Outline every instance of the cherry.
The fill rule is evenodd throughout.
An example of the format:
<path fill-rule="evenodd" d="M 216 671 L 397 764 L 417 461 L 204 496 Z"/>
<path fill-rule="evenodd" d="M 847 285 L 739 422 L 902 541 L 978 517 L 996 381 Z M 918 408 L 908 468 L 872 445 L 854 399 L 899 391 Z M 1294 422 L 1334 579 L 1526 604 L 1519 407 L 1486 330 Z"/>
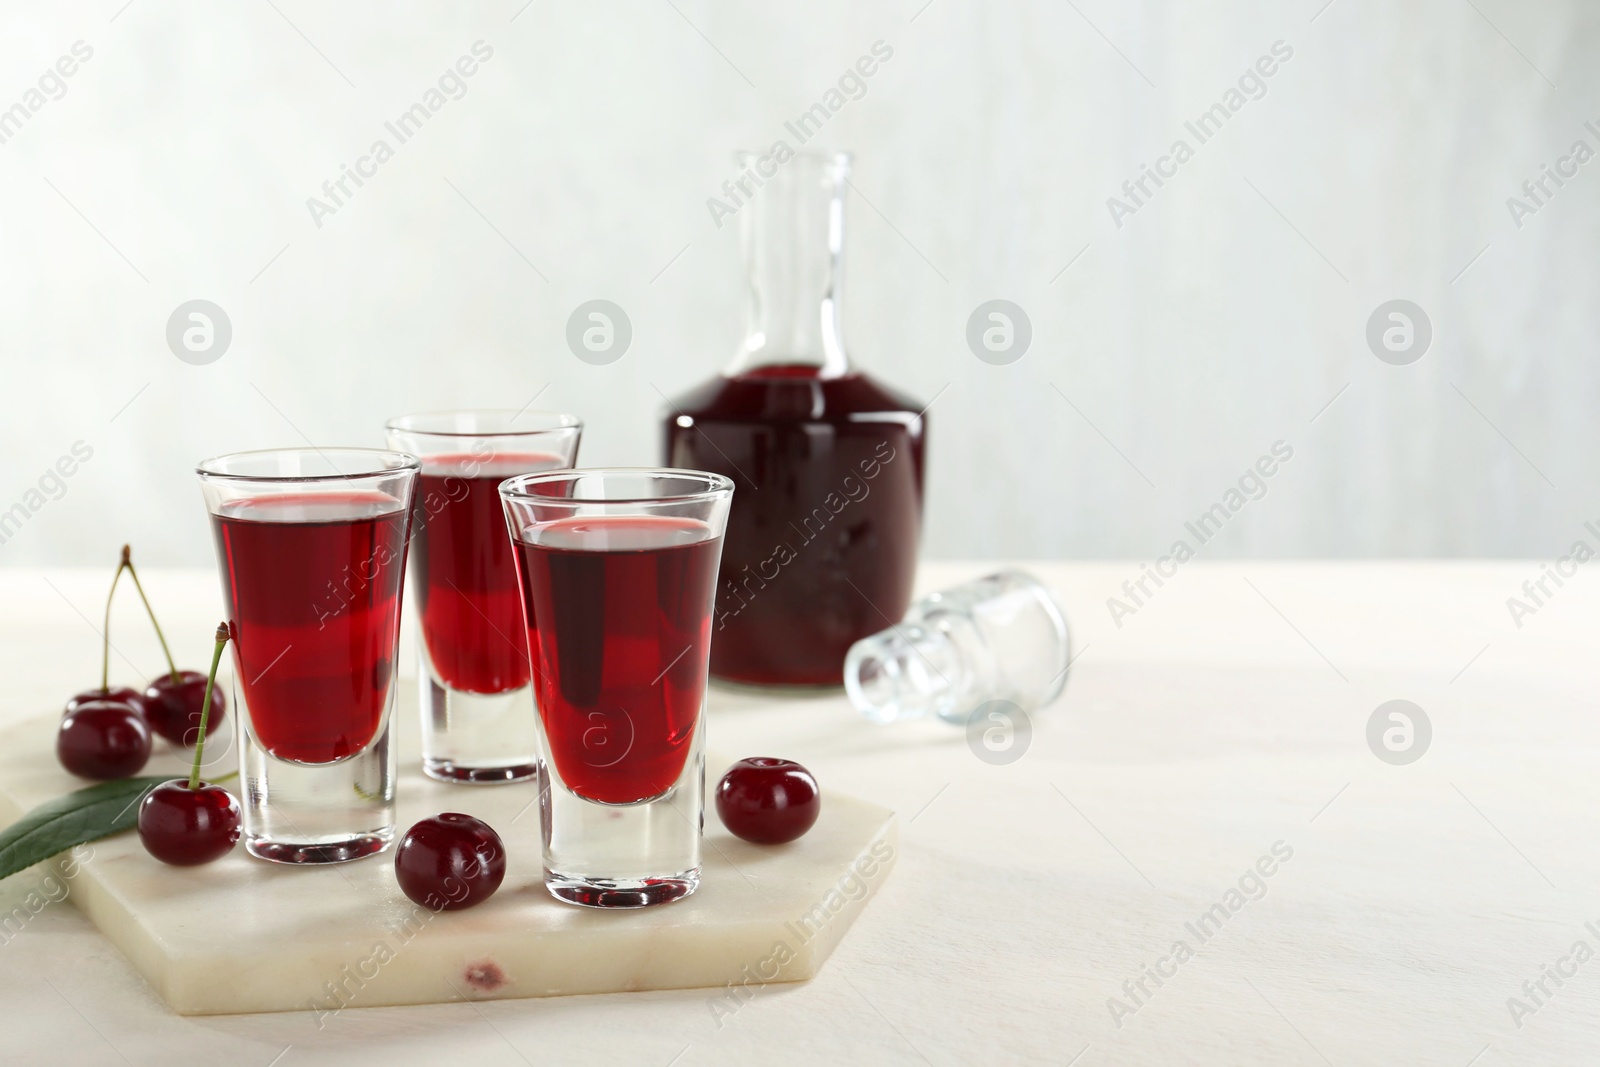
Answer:
<path fill-rule="evenodd" d="M 156 786 L 141 799 L 137 817 L 138 832 L 145 849 L 158 860 L 177 866 L 201 865 L 221 857 L 230 851 L 241 835 L 241 810 L 234 796 L 219 786 L 203 783 L 199 777 L 215 679 L 222 653 L 230 635 L 225 622 L 216 629 L 214 651 L 201 702 L 193 765 L 188 779 L 174 779 Z"/>
<path fill-rule="evenodd" d="M 146 703 L 143 693 L 130 687 L 122 686 L 103 689 L 84 690 L 70 698 L 65 706 L 65 711 L 69 713 L 90 702 L 108 702 L 122 704 L 143 716 L 145 712 Z"/>
<path fill-rule="evenodd" d="M 168 664 L 168 671 L 150 682 L 144 693 L 145 713 L 152 730 L 175 745 L 184 746 L 194 743 L 209 704 L 211 727 L 219 725 L 225 713 L 226 702 L 222 693 L 211 685 L 206 675 L 178 669 L 130 557 L 128 547 L 123 547 L 123 565 L 127 570 L 155 631 Z"/>
<path fill-rule="evenodd" d="M 139 836 L 146 850 L 157 859 L 174 866 L 192 866 L 211 862 L 228 853 L 241 836 L 241 812 L 238 802 L 231 793 L 219 786 L 202 783 L 192 787 L 189 780 L 179 778 L 160 784 L 146 794 L 140 804 L 137 821 Z"/>
<path fill-rule="evenodd" d="M 151 735 L 142 715 L 125 704 L 108 700 L 89 700 L 79 704 L 66 714 L 59 727 L 56 746 L 58 758 L 64 768 L 77 776 L 98 780 L 110 780 L 132 776 L 145 766 L 151 752 Z"/>
<path fill-rule="evenodd" d="M 486 822 L 460 813 L 444 813 L 415 823 L 402 838 L 395 859 L 396 877 L 402 891 L 413 901 L 432 910 L 459 910 L 474 906 L 491 896 L 502 883 L 506 868 L 505 852 L 500 837 Z"/>
<path fill-rule="evenodd" d="M 806 768 L 792 761 L 767 757 L 753 757 L 735 762 L 719 782 L 715 796 L 717 813 L 726 828 L 736 836 L 757 844 L 779 844 L 792 841 L 804 835 L 816 822 L 821 810 L 820 794 L 816 779 Z"/>
<path fill-rule="evenodd" d="M 187 670 L 162 675 L 151 681 L 144 694 L 145 714 L 153 731 L 176 745 L 185 746 L 193 743 L 205 709 L 205 694 L 208 688 L 206 675 Z M 225 698 L 220 689 L 212 687 L 209 705 L 211 727 L 215 728 L 225 716 Z"/>

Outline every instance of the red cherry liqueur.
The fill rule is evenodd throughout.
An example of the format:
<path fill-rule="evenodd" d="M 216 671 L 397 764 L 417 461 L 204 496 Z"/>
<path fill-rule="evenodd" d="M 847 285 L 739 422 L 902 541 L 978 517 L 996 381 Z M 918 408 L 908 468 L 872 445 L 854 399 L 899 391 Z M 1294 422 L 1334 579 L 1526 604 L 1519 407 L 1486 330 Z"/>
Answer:
<path fill-rule="evenodd" d="M 899 621 L 910 604 L 921 516 L 926 418 L 920 405 L 852 367 L 842 339 L 839 290 L 842 267 L 843 199 L 849 156 L 802 152 L 778 168 L 739 210 L 749 283 L 745 336 L 739 355 L 727 372 L 674 400 L 665 422 L 666 465 L 721 473 L 736 482 L 722 556 L 710 655 L 710 672 L 719 679 L 761 686 L 839 686 L 846 652 L 854 642 Z"/>

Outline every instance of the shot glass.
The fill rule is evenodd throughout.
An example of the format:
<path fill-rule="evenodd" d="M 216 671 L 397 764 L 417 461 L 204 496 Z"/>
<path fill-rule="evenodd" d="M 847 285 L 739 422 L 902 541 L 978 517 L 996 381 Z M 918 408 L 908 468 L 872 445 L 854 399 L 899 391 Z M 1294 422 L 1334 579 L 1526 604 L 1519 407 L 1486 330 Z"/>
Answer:
<path fill-rule="evenodd" d="M 499 487 L 516 555 L 539 716 L 544 882 L 554 896 L 571 904 L 602 908 L 632 908 L 664 903 L 689 895 L 699 885 L 704 783 L 703 716 L 716 582 L 733 482 L 719 474 L 669 469 L 590 469 L 548 472 L 509 479 Z"/>
<path fill-rule="evenodd" d="M 1052 703 L 1064 688 L 1071 659 L 1071 638 L 1065 612 L 1055 594 L 1039 580 L 1020 570 L 1005 570 L 931 594 L 911 605 L 903 621 L 855 643 L 848 651 L 844 667 L 845 689 L 853 705 L 868 719 L 880 723 L 931 715 L 965 727 L 981 709 L 999 701 L 1025 714 Z"/>
<path fill-rule="evenodd" d="M 352 860 L 384 850 L 393 839 L 396 756 L 390 735 L 402 590 L 411 504 L 420 463 L 414 455 L 380 450 L 304 448 L 245 452 L 204 460 L 196 469 L 211 520 L 234 656 L 245 845 L 258 858 L 286 863 L 326 863 Z"/>
<path fill-rule="evenodd" d="M 433 778 L 453 783 L 488 784 L 527 780 L 536 774 L 537 730 L 513 546 L 507 535 L 497 486 L 508 476 L 574 466 L 582 425 L 573 415 L 503 410 L 414 413 L 387 423 L 388 446 L 419 456 L 423 464 L 412 510 L 412 590 L 420 621 L 420 692 L 423 770 Z"/>

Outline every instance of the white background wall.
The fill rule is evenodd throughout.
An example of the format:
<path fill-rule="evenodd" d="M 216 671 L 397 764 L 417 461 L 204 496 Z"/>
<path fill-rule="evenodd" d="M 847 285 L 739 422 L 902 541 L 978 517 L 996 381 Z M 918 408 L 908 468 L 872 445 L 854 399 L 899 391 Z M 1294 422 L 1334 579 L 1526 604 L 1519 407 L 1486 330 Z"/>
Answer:
<path fill-rule="evenodd" d="M 103 2 L 10 4 L 0 15 L 0 109 L 14 104 L 80 39 L 94 55 L 0 152 L 0 511 L 81 439 L 94 455 L 0 550 L 0 564 L 106 563 L 125 539 L 152 565 L 211 562 L 193 461 L 216 452 L 288 444 L 380 444 L 384 418 L 411 409 L 527 402 L 583 415 L 585 463 L 655 463 L 661 398 L 715 372 L 737 341 L 740 279 L 735 227 L 714 227 L 704 202 L 730 174 L 730 149 L 769 143 L 880 39 L 895 55 L 831 121 L 824 140 L 856 151 L 846 322 L 858 361 L 933 404 L 927 551 L 931 556 L 1155 556 L 1280 438 L 1295 456 L 1205 550 L 1211 555 L 1553 555 L 1599 513 L 1595 489 L 1598 161 L 1517 228 L 1505 200 L 1581 137 L 1597 150 L 1600 13 L 1576 0 L 985 3 L 974 0 L 730 4 L 707 0 L 360 5 Z M 495 52 L 454 100 L 319 229 L 305 204 L 480 39 Z M 1121 229 L 1105 203 L 1281 39 L 1294 58 Z M 597 296 L 618 302 L 633 320 L 633 347 L 612 366 L 585 365 L 563 343 L 571 309 Z M 995 296 L 1018 302 L 1032 319 L 1032 348 L 1009 367 L 980 363 L 963 340 L 971 310 Z M 1364 341 L 1368 315 L 1393 297 L 1417 301 L 1433 321 L 1432 348 L 1410 367 L 1380 363 Z M 192 298 L 215 300 L 232 319 L 232 347 L 208 367 L 180 363 L 164 340 L 168 315 Z"/>

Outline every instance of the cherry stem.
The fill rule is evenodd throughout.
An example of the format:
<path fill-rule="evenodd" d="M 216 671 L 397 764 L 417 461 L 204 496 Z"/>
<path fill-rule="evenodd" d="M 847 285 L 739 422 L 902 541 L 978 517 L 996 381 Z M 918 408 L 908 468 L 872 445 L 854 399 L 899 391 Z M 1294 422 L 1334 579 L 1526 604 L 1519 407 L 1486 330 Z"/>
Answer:
<path fill-rule="evenodd" d="M 160 643 L 169 666 L 172 681 L 175 685 L 181 681 L 180 673 L 173 658 L 159 623 L 141 584 L 127 547 L 124 546 L 124 563 L 133 581 Z"/>
<path fill-rule="evenodd" d="M 189 789 L 199 789 L 203 750 L 205 741 L 212 694 L 216 675 L 222 654 L 230 636 L 227 623 L 220 623 L 216 629 L 214 652 L 208 675 L 198 731 L 194 760 L 189 781 Z"/>
<path fill-rule="evenodd" d="M 109 653 L 110 649 L 109 638 L 111 609 L 115 591 L 122 572 L 129 566 L 129 546 L 123 545 L 122 555 L 107 597 L 104 615 L 103 632 L 102 683 L 100 689 L 102 693 L 109 692 Z"/>

